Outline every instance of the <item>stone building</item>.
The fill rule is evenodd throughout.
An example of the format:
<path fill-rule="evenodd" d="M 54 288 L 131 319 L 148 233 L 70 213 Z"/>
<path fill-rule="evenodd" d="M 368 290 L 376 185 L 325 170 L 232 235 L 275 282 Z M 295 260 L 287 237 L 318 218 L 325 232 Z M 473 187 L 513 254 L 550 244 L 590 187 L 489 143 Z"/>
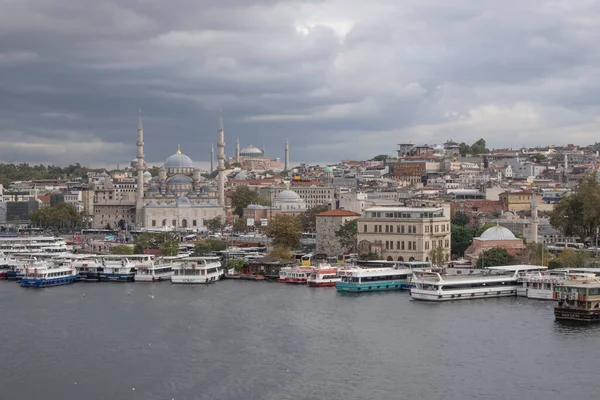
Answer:
<path fill-rule="evenodd" d="M 283 190 L 273 197 L 272 204 L 271 206 L 264 206 L 253 204 L 251 204 L 243 210 L 243 214 L 246 218 L 254 220 L 254 225 L 260 225 L 262 219 L 268 221 L 272 218 L 279 215 L 298 215 L 305 212 L 308 209 L 306 203 L 298 194 L 291 190 Z"/>
<path fill-rule="evenodd" d="M 499 195 L 499 200 L 501 203 L 504 211 L 516 212 L 523 211 L 531 211 L 531 206 L 533 193 L 530 189 L 525 191 L 513 192 L 504 192 Z M 542 194 L 535 193 L 536 198 L 535 203 L 540 205 L 542 202 Z"/>
<path fill-rule="evenodd" d="M 465 259 L 470 260 L 472 264 L 476 263 L 482 253 L 493 248 L 505 248 L 509 254 L 514 255 L 519 253 L 526 247 L 523 240 L 518 238 L 507 228 L 500 226 L 495 226 L 488 229 L 479 237 L 473 238 L 472 244 L 467 249 L 465 252 Z"/>
<path fill-rule="evenodd" d="M 306 204 L 306 208 L 312 208 L 319 205 L 334 205 L 336 201 L 336 189 L 331 186 L 320 186 L 312 185 L 308 186 L 298 185 L 293 185 L 292 189 Z M 280 192 L 290 190 L 285 187 L 265 187 L 259 189 L 259 194 L 265 198 L 269 198 L 273 201 Z"/>
<path fill-rule="evenodd" d="M 330 256 L 335 256 L 343 254 L 349 250 L 343 248 L 340 243 L 339 239 L 334 233 L 345 223 L 360 217 L 360 214 L 351 211 L 341 210 L 331 210 L 317 214 L 316 217 L 316 253 L 324 253 Z"/>
<path fill-rule="evenodd" d="M 429 261 L 429 254 L 431 250 L 437 247 L 443 248 L 446 260 L 450 259 L 451 238 L 450 221 L 450 205 L 445 204 L 435 207 L 373 207 L 365 209 L 363 214 L 358 220 L 358 254 L 375 253 L 382 259 L 404 261 Z"/>
<path fill-rule="evenodd" d="M 204 227 L 206 221 L 218 216 L 223 216 L 223 208 L 215 203 L 207 203 L 199 201 L 192 201 L 183 195 L 174 202 L 157 202 L 153 201 L 146 205 L 144 212 L 144 226 L 147 228 L 163 228 L 176 229 L 180 228 L 196 230 Z"/>

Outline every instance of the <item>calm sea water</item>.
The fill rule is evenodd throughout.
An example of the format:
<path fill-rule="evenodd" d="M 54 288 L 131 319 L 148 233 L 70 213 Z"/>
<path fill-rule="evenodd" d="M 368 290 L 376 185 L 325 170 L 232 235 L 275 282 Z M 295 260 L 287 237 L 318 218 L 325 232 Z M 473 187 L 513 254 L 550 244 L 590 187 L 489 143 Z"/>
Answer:
<path fill-rule="evenodd" d="M 174 286 L 170 284 L 82 284 L 39 290 L 21 288 L 13 282 L 0 282 L 1 323 L 0 328 L 0 399 L 122 400 L 261 399 L 530 399 L 590 399 L 599 397 L 600 326 L 572 327 L 554 323 L 551 303 L 519 299 L 492 299 L 435 304 L 413 302 L 407 293 L 342 295 L 330 288 L 310 288 L 263 282 L 224 281 L 210 286 Z"/>

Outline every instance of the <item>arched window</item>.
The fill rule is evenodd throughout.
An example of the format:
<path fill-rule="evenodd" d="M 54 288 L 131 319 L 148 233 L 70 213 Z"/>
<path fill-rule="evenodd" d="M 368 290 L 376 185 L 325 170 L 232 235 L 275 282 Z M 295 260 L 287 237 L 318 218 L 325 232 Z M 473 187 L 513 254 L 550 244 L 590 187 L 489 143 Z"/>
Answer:
<path fill-rule="evenodd" d="M 415 258 L 414 257 L 410 257 L 409 261 L 411 262 L 415 260 Z"/>
<path fill-rule="evenodd" d="M 393 258 L 390 256 L 388 256 L 387 259 L 387 261 L 393 261 Z"/>
<path fill-rule="evenodd" d="M 183 228 L 187 228 L 188 224 L 186 219 L 184 219 L 181 221 L 181 225 Z"/>
<path fill-rule="evenodd" d="M 168 220 L 164 219 L 162 221 L 162 226 L 166 226 L 167 225 L 167 221 Z"/>
<path fill-rule="evenodd" d="M 398 261 L 403 262 L 404 260 L 405 259 L 401 256 L 399 256 L 398 259 Z"/>

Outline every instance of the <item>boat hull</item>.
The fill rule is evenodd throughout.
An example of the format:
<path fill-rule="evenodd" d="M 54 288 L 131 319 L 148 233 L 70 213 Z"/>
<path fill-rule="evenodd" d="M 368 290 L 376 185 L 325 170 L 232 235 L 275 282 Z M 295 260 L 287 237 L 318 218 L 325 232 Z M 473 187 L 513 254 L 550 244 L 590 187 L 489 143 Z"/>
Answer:
<path fill-rule="evenodd" d="M 218 276 L 187 276 L 189 277 L 183 276 L 172 276 L 170 281 L 174 284 L 207 284 L 216 282 L 221 278 Z"/>
<path fill-rule="evenodd" d="M 338 281 L 332 281 L 328 282 L 322 281 L 308 281 L 308 286 L 311 287 L 335 287 Z"/>
<path fill-rule="evenodd" d="M 294 284 L 305 284 L 307 283 L 307 279 L 302 279 L 284 278 L 278 278 L 277 282 L 281 283 Z"/>
<path fill-rule="evenodd" d="M 134 274 L 132 273 L 128 274 L 112 273 L 100 273 L 99 276 L 99 281 L 104 282 L 133 282 L 134 280 Z"/>
<path fill-rule="evenodd" d="M 31 279 L 25 278 L 21 280 L 21 286 L 24 287 L 42 288 L 46 287 L 67 285 L 73 283 L 78 276 L 74 275 L 72 276 L 68 276 L 56 278 L 40 279 Z"/>
<path fill-rule="evenodd" d="M 7 280 L 8 278 L 8 271 L 4 270 L 0 270 L 0 280 Z"/>
<path fill-rule="evenodd" d="M 508 297 L 512 297 L 516 296 L 517 286 L 505 286 L 503 287 L 477 288 L 472 289 L 443 291 L 421 290 L 414 288 L 411 289 L 411 295 L 412 299 L 422 301 L 436 301 L 438 302 L 445 301 L 466 300 L 480 298 Z"/>
<path fill-rule="evenodd" d="M 394 280 L 392 281 L 369 282 L 367 283 L 359 283 L 337 282 L 336 287 L 337 291 L 343 292 L 362 293 L 366 292 L 385 291 L 396 291 L 410 288 L 406 281 L 402 280 Z"/>
<path fill-rule="evenodd" d="M 171 280 L 172 274 L 162 274 L 160 275 L 135 275 L 134 279 L 136 283 L 137 282 L 154 282 L 167 281 Z"/>
<path fill-rule="evenodd" d="M 555 307 L 554 311 L 555 319 L 558 321 L 567 321 L 587 323 L 596 323 L 600 322 L 600 310 L 580 310 L 567 308 Z"/>

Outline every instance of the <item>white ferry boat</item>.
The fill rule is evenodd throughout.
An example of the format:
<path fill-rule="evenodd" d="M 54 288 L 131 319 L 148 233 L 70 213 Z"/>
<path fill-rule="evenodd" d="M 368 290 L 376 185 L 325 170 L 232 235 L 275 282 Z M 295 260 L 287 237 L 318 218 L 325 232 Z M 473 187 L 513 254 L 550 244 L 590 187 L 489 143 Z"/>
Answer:
<path fill-rule="evenodd" d="M 175 284 L 205 284 L 219 281 L 223 274 L 223 271 L 219 257 L 188 257 L 173 266 L 173 274 L 171 277 L 171 282 Z"/>
<path fill-rule="evenodd" d="M 377 268 L 368 268 L 352 267 L 338 270 L 338 274 L 341 276 L 341 281 L 336 283 L 336 290 L 343 292 L 352 292 L 356 293 L 378 291 L 392 291 L 406 289 L 410 288 L 410 282 L 412 271 L 410 268 L 387 267 Z"/>
<path fill-rule="evenodd" d="M 466 274 L 446 275 L 424 272 L 413 274 L 412 281 L 411 295 L 414 300 L 435 301 L 443 301 L 482 298 L 512 296 L 516 296 L 519 277 L 548 269 L 543 266 L 521 265 L 490 267 L 475 273 Z"/>
<path fill-rule="evenodd" d="M 30 287 L 41 288 L 45 287 L 65 285 L 73 283 L 77 277 L 77 271 L 72 266 L 63 265 L 62 266 L 52 267 L 45 266 L 29 268 L 26 269 L 26 273 L 21 282 L 21 287 Z"/>
<path fill-rule="evenodd" d="M 341 281 L 341 278 L 338 274 L 338 267 L 333 267 L 328 263 L 321 263 L 316 267 L 311 269 L 310 275 L 307 280 L 308 286 L 313 287 L 327 287 L 336 286 L 336 283 Z"/>
<path fill-rule="evenodd" d="M 280 283 L 299 284 L 306 284 L 311 274 L 312 268 L 304 266 L 297 266 L 295 267 L 282 267 L 279 272 L 279 278 L 276 280 Z"/>
<path fill-rule="evenodd" d="M 101 271 L 103 271 L 103 264 L 101 260 L 87 256 L 85 257 L 78 257 L 71 260 L 71 264 L 77 271 L 79 276 L 78 279 L 80 281 L 85 281 L 93 282 L 101 280 L 99 276 Z"/>
<path fill-rule="evenodd" d="M 103 263 L 102 268 L 99 272 L 99 281 L 126 282 L 133 282 L 136 271 L 135 265 L 126 259 L 118 260 L 109 260 L 105 259 L 102 263 Z"/>
<path fill-rule="evenodd" d="M 173 270 L 173 263 L 168 263 L 164 264 L 160 264 L 154 265 L 147 267 L 136 267 L 136 273 L 134 277 L 135 282 L 153 282 L 166 281 L 170 280 L 174 273 Z"/>
<path fill-rule="evenodd" d="M 582 281 L 595 279 L 596 275 L 594 273 L 576 272 L 572 272 L 566 269 L 561 269 L 552 271 L 540 272 L 518 277 L 517 296 L 526 297 L 530 299 L 553 300 L 557 285 L 561 285 L 567 281 L 573 281 L 580 280 Z"/>

